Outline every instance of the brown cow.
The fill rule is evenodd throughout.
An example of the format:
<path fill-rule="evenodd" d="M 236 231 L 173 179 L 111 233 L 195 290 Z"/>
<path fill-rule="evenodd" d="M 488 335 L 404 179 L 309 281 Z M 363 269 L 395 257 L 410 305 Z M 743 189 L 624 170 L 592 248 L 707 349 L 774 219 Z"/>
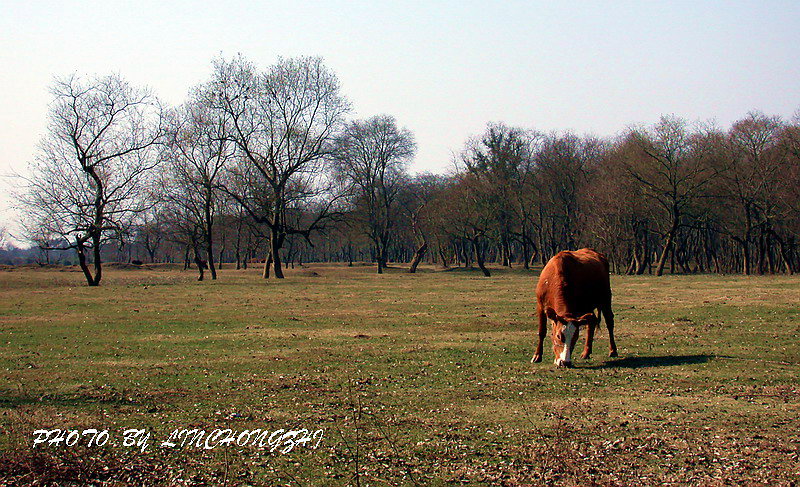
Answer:
<path fill-rule="evenodd" d="M 558 367 L 571 365 L 571 353 L 577 341 L 580 327 L 585 325 L 587 329 L 586 342 L 582 358 L 588 358 L 592 350 L 592 343 L 595 329 L 600 323 L 601 313 L 605 318 L 610 340 L 610 357 L 617 357 L 617 352 L 614 337 L 614 321 L 611 306 L 611 294 L 608 261 L 603 255 L 591 249 L 583 249 L 576 251 L 562 251 L 551 258 L 542 271 L 536 290 L 539 327 L 538 342 L 532 362 L 540 362 L 542 358 L 543 340 L 547 332 L 547 319 L 553 321 L 553 339 L 555 358 L 554 362 Z"/>

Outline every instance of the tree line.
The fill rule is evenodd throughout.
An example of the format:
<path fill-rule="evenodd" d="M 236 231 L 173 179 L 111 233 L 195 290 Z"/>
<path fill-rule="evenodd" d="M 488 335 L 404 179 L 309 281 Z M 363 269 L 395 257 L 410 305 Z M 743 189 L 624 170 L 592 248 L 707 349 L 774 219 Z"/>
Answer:
<path fill-rule="evenodd" d="M 392 262 L 408 262 L 413 273 L 423 261 L 445 266 L 476 266 L 488 277 L 490 264 L 530 268 L 562 250 L 589 246 L 607 254 L 615 272 L 631 274 L 698 273 L 794 273 L 800 266 L 797 237 L 800 230 L 800 123 L 752 111 L 725 129 L 712 123 L 692 124 L 676 116 L 665 116 L 651 126 L 634 127 L 612 138 L 533 130 L 493 123 L 464 143 L 447 174 L 412 174 L 409 167 L 417 150 L 413 134 L 389 115 L 349 120 L 350 105 L 335 74 L 318 58 L 283 58 L 264 70 L 240 56 L 214 60 L 211 78 L 193 88 L 182 106 L 165 107 L 150 90 L 133 87 L 120 76 L 57 78 L 53 84 L 47 131 L 17 193 L 25 237 L 48 259 L 52 250 L 73 256 L 90 286 L 101 283 L 103 261 L 180 262 L 215 280 L 220 266 L 262 265 L 264 277 L 283 278 L 283 268 L 312 261 L 372 262 L 380 274 Z"/>

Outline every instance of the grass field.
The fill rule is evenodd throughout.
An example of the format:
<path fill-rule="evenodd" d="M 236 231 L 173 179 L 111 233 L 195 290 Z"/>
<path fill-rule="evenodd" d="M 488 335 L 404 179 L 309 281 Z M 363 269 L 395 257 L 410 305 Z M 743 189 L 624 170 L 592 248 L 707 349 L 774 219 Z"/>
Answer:
<path fill-rule="evenodd" d="M 411 276 L 398 267 L 379 277 L 372 268 L 313 265 L 288 271 L 285 281 L 259 279 L 258 270 L 236 271 L 224 267 L 217 282 L 195 282 L 193 273 L 167 268 L 109 269 L 100 288 L 85 287 L 80 272 L 24 269 L 0 272 L 0 484 L 75 485 L 136 483 L 258 485 L 567 485 L 740 484 L 795 485 L 800 477 L 800 277 L 754 276 L 612 276 L 620 358 L 607 359 L 607 334 L 601 329 L 590 361 L 575 357 L 574 369 L 554 369 L 549 337 L 542 364 L 529 364 L 533 352 L 535 272 L 497 270 L 490 279 L 466 270 L 436 271 L 429 268 Z M 175 428 L 290 429 L 305 427 L 325 431 L 317 450 L 302 445 L 285 454 L 256 447 L 221 446 L 211 449 L 159 447 Z M 103 447 L 57 443 L 32 446 L 34 429 L 108 429 L 112 440 Z M 145 428 L 152 436 L 145 451 L 116 444 L 125 428 Z"/>

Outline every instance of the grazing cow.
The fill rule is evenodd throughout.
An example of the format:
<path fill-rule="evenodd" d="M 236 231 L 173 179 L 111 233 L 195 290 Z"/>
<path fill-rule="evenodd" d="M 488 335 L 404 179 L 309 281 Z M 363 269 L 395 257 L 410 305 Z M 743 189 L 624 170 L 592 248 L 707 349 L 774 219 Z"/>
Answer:
<path fill-rule="evenodd" d="M 599 325 L 601 316 L 604 316 L 610 339 L 610 357 L 617 357 L 617 352 L 614 337 L 614 321 L 611 306 L 611 296 L 608 261 L 603 255 L 591 249 L 583 249 L 576 251 L 562 251 L 551 258 L 542 271 L 536 290 L 539 327 L 538 342 L 532 362 L 541 362 L 543 342 L 546 335 L 548 319 L 553 322 L 552 338 L 554 347 L 555 358 L 554 362 L 558 367 L 571 365 L 571 353 L 577 341 L 580 327 L 585 325 L 587 329 L 585 349 L 582 354 L 583 359 L 590 357 L 595 328 Z"/>

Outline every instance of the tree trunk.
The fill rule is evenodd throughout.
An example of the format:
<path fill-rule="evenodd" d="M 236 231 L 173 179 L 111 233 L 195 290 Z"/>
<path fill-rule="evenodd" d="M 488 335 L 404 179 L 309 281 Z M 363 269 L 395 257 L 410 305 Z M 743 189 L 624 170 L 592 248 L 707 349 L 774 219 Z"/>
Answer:
<path fill-rule="evenodd" d="M 86 259 L 85 253 L 85 248 L 82 242 L 78 242 L 76 250 L 78 258 L 79 264 L 81 268 L 89 286 L 93 286 L 93 279 L 89 268 Z"/>
<path fill-rule="evenodd" d="M 637 257 L 636 252 L 634 252 L 630 259 L 628 267 L 626 268 L 625 275 L 633 275 L 638 267 L 639 263 Z"/>
<path fill-rule="evenodd" d="M 237 222 L 235 248 L 236 270 L 239 270 L 241 267 L 241 237 L 242 219 L 238 217 Z"/>
<path fill-rule="evenodd" d="M 733 237 L 736 242 L 740 244 L 742 251 L 742 272 L 746 275 L 750 275 L 751 271 L 750 249 L 749 240 L 748 238 L 743 239 L 738 237 Z"/>
<path fill-rule="evenodd" d="M 481 249 L 478 239 L 474 239 L 472 243 L 475 253 L 476 260 L 479 267 L 485 277 L 490 277 L 491 275 L 489 271 L 485 266 L 483 249 Z"/>
<path fill-rule="evenodd" d="M 268 252 L 264 262 L 264 265 L 262 277 L 265 279 L 269 279 L 270 275 L 270 267 L 272 263 L 272 255 L 271 250 L 268 250 Z"/>
<path fill-rule="evenodd" d="M 530 269 L 530 264 L 529 245 L 526 237 L 523 232 L 522 245 L 522 249 L 523 257 L 522 255 L 523 264 L 523 268 L 527 270 Z"/>
<path fill-rule="evenodd" d="M 252 235 L 248 232 L 245 246 L 244 251 L 244 255 L 242 261 L 242 267 L 245 271 L 248 267 L 248 263 L 251 258 L 253 253 L 251 248 L 252 244 Z"/>
<path fill-rule="evenodd" d="M 280 279 L 284 278 L 283 270 L 281 266 L 280 254 L 279 252 L 283 242 L 283 238 L 276 230 L 271 231 L 271 237 L 270 241 L 271 245 L 271 254 L 273 266 L 275 273 L 275 278 Z"/>
<path fill-rule="evenodd" d="M 789 275 L 793 275 L 793 270 L 791 264 L 791 259 L 790 254 L 787 250 L 786 245 L 783 239 L 775 231 L 771 231 L 772 236 L 774 240 L 778 242 L 778 250 L 780 257 L 780 259 L 783 263 L 784 268 L 785 272 Z"/>
<path fill-rule="evenodd" d="M 184 255 L 184 266 L 183 271 L 188 270 L 188 269 L 190 265 L 190 247 L 188 244 L 185 248 Z"/>
<path fill-rule="evenodd" d="M 209 232 L 206 241 L 207 246 L 206 250 L 207 258 L 207 263 L 209 271 L 210 271 L 212 280 L 216 280 L 217 276 L 214 261 L 213 247 L 212 238 Z"/>
<path fill-rule="evenodd" d="M 765 241 L 767 261 L 767 272 L 774 275 L 776 266 L 775 264 L 772 239 L 768 232 L 765 237 Z"/>
<path fill-rule="evenodd" d="M 441 260 L 441 264 L 443 268 L 449 268 L 449 267 L 446 255 L 441 245 L 438 245 L 438 253 Z"/>
<path fill-rule="evenodd" d="M 204 281 L 204 269 L 205 265 L 200 257 L 200 252 L 196 240 L 193 244 L 194 252 L 194 260 L 199 272 L 198 281 Z"/>
<path fill-rule="evenodd" d="M 94 276 L 93 280 L 89 284 L 89 286 L 98 286 L 101 280 L 102 274 L 101 246 L 101 236 L 99 232 L 92 236 L 93 253 L 94 263 L 93 261 L 94 269 Z"/>
<path fill-rule="evenodd" d="M 648 245 L 648 235 L 646 229 L 643 233 L 643 238 L 641 244 L 638 237 L 639 232 L 637 230 L 634 234 L 634 257 L 636 261 L 636 268 L 633 272 L 637 275 L 642 275 L 649 265 L 650 255 Z"/>
<path fill-rule="evenodd" d="M 528 267 L 532 268 L 536 265 L 536 261 L 539 256 L 539 248 L 535 242 L 531 241 L 532 251 Z"/>
<path fill-rule="evenodd" d="M 376 240 L 376 248 L 377 272 L 378 274 L 382 274 L 387 265 L 387 256 L 388 238 L 382 235 L 377 242 Z"/>
<path fill-rule="evenodd" d="M 219 250 L 218 254 L 217 267 L 220 271 L 222 269 L 226 244 L 225 232 L 223 230 L 221 233 L 222 239 Z"/>
<path fill-rule="evenodd" d="M 636 275 L 643 275 L 647 272 L 652 275 L 652 261 L 651 259 L 652 255 L 650 250 L 646 245 L 642 251 L 643 257 L 639 265 L 636 270 Z"/>
<path fill-rule="evenodd" d="M 210 271 L 212 280 L 216 280 L 217 276 L 215 267 L 213 249 L 213 217 L 211 209 L 211 199 L 212 197 L 210 191 L 206 195 L 204 209 L 205 224 L 204 228 L 208 269 Z"/>
<path fill-rule="evenodd" d="M 425 242 L 416 250 L 410 265 L 409 273 L 415 273 L 417 268 L 419 264 L 423 258 L 427 250 L 428 246 L 427 242 Z"/>
<path fill-rule="evenodd" d="M 667 236 L 656 270 L 656 276 L 662 276 L 663 272 L 666 262 L 667 258 L 671 253 L 673 242 L 677 229 L 678 223 L 676 219 L 667 235 Z"/>

